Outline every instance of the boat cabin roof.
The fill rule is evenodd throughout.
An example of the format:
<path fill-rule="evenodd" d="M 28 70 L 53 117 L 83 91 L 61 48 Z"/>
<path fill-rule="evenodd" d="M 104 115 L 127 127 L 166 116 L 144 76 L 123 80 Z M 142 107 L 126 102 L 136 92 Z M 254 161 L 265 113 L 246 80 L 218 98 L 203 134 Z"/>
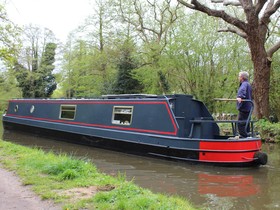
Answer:
<path fill-rule="evenodd" d="M 85 100 L 104 99 L 146 99 L 174 99 L 176 96 L 181 95 L 181 94 L 167 95 L 146 94 L 145 94 L 110 94 L 106 95 L 102 95 L 101 97 L 96 97 L 78 98 L 15 98 L 11 100 L 17 99 L 15 100 L 27 100 L 25 99 L 32 100 L 72 100 Z M 182 95 L 192 98 L 194 97 L 192 95 L 188 95 L 183 94 Z"/>

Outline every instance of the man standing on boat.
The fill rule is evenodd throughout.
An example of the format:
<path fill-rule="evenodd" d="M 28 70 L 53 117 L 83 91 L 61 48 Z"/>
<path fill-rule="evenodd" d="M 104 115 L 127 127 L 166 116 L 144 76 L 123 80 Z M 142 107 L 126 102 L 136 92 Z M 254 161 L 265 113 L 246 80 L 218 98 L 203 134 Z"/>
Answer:
<path fill-rule="evenodd" d="M 250 111 L 252 107 L 252 104 L 249 102 L 243 101 L 241 101 L 245 99 L 248 100 L 252 100 L 252 88 L 249 82 L 248 83 L 249 77 L 249 76 L 248 72 L 244 71 L 240 71 L 242 72 L 239 72 L 239 79 L 240 85 L 237 94 L 237 108 L 239 112 L 238 117 L 238 121 L 245 121 L 248 119 Z M 249 124 L 246 131 L 246 122 L 241 122 L 239 123 L 238 124 L 238 129 L 240 137 L 241 138 L 246 138 L 248 135 L 249 130 L 250 132 Z"/>

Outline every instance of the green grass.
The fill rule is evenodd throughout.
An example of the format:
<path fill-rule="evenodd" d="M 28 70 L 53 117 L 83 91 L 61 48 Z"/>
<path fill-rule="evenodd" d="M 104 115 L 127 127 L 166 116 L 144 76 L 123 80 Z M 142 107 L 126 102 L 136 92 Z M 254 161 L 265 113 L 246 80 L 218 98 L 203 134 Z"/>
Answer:
<path fill-rule="evenodd" d="M 168 196 L 160 194 L 153 194 L 150 190 L 144 189 L 136 185 L 131 181 L 126 181 L 126 176 L 118 174 L 118 176 L 114 177 L 99 172 L 95 166 L 88 159 L 78 159 L 74 157 L 63 154 L 55 154 L 52 152 L 45 152 L 39 149 L 25 147 L 0 140 L 0 163 L 6 168 L 15 171 L 21 177 L 22 181 L 25 185 L 31 185 L 33 190 L 44 199 L 50 199 L 58 203 L 62 203 L 65 209 L 119 209 L 164 209 L 168 210 L 177 209 L 195 209 L 186 199 L 175 196 Z M 73 189 L 87 189 L 92 186 L 96 187 L 97 191 L 88 197 L 66 193 Z"/>

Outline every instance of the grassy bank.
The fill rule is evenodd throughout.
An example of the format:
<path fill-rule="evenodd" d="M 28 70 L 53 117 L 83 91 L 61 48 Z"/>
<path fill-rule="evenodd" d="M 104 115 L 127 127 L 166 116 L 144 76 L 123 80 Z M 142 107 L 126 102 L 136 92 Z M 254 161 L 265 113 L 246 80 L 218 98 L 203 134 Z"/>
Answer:
<path fill-rule="evenodd" d="M 62 154 L 55 154 L 51 152 L 45 152 L 39 149 L 32 149 L 0 140 L 0 162 L 2 166 L 8 169 L 13 170 L 20 176 L 24 185 L 31 185 L 33 190 L 44 199 L 51 199 L 58 203 L 62 203 L 65 209 L 155 209 L 195 209 L 185 199 L 174 196 L 170 197 L 160 194 L 155 194 L 148 190 L 138 187 L 131 181 L 126 181 L 125 175 L 119 175 L 115 178 L 99 172 L 93 164 L 86 159 L 79 159 Z"/>
<path fill-rule="evenodd" d="M 258 132 L 259 131 L 260 134 L 262 139 L 267 142 L 278 143 L 280 143 L 280 123 L 274 123 L 270 122 L 267 120 L 261 119 L 263 120 L 259 120 L 256 124 L 256 128 Z"/>

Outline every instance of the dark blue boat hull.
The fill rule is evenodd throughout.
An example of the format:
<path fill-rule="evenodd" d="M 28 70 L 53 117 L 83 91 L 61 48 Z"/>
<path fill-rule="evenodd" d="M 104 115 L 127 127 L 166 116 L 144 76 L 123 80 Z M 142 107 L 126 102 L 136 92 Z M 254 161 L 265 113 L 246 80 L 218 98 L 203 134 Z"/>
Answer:
<path fill-rule="evenodd" d="M 105 139 L 100 137 L 96 137 L 84 135 L 79 134 L 41 128 L 37 127 L 37 128 L 24 125 L 6 122 L 3 123 L 5 130 L 11 131 L 16 130 L 28 133 L 42 137 L 49 137 L 56 140 L 69 142 L 71 143 L 85 145 L 104 149 L 108 149 L 108 153 L 111 150 L 131 154 L 156 158 L 158 158 L 195 164 L 199 163 L 200 164 L 212 165 L 230 167 L 255 167 L 260 165 L 259 161 L 242 162 L 238 162 L 234 163 L 230 162 L 204 162 L 199 160 L 199 150 L 189 150 L 177 148 L 167 147 L 163 147 L 151 145 L 136 143 L 129 141 L 118 140 L 112 139 Z"/>

